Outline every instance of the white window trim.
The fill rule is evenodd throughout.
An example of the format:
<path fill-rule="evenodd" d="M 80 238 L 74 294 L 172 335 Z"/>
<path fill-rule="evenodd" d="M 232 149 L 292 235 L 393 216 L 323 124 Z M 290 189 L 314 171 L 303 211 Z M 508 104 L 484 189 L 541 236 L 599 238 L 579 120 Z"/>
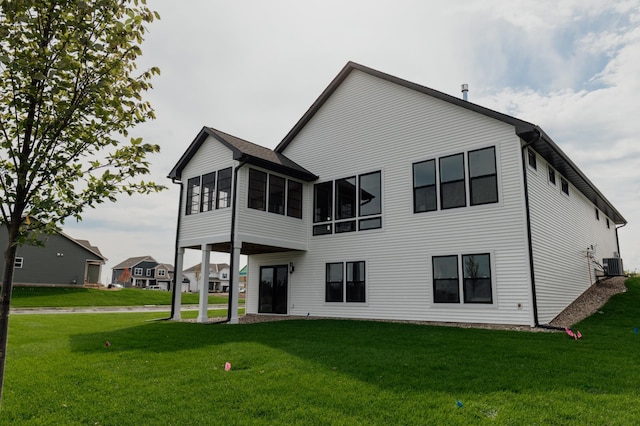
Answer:
<path fill-rule="evenodd" d="M 16 257 L 14 263 L 14 269 L 22 269 L 24 264 L 24 258 L 22 257 Z"/>
<path fill-rule="evenodd" d="M 143 268 L 134 268 L 133 271 L 133 275 L 136 276 L 142 276 L 143 274 Z"/>

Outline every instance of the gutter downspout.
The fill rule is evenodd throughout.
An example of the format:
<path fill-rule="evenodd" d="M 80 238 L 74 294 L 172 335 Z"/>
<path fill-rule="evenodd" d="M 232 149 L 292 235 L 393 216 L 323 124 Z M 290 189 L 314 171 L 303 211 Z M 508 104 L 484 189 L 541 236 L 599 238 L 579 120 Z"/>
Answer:
<path fill-rule="evenodd" d="M 243 155 L 239 160 L 241 161 L 239 165 L 234 168 L 233 181 L 233 185 L 231 205 L 232 210 L 231 214 L 230 247 L 230 266 L 229 287 L 228 308 L 228 312 L 226 320 L 215 322 L 210 324 L 219 324 L 228 323 L 231 321 L 232 311 L 232 299 L 233 293 L 232 289 L 234 284 L 233 279 L 234 274 L 233 273 L 235 266 L 234 257 L 233 253 L 235 240 L 235 227 L 236 221 L 237 199 L 236 193 L 237 191 L 237 182 L 238 170 L 246 164 L 246 159 Z"/>
<path fill-rule="evenodd" d="M 534 129 L 537 135 L 536 139 L 533 140 L 526 143 L 522 146 L 522 164 L 526 215 L 527 231 L 529 258 L 529 262 L 532 296 L 532 303 L 534 319 L 534 327 L 540 327 L 538 315 L 538 310 L 536 293 L 534 269 L 531 226 L 531 216 L 530 212 L 529 199 L 527 175 L 527 165 L 526 158 L 527 148 L 541 139 L 541 133 L 536 129 Z"/>
<path fill-rule="evenodd" d="M 170 316 L 167 318 L 162 318 L 157 320 L 162 321 L 170 320 L 174 318 L 175 310 L 175 301 L 177 293 L 178 285 L 176 282 L 176 278 L 177 276 L 175 268 L 177 264 L 178 254 L 179 234 L 180 230 L 181 218 L 181 213 L 183 190 L 183 185 L 181 181 L 172 178 L 172 183 L 180 185 L 179 204 L 176 231 L 176 235 L 174 253 L 174 273 L 172 293 L 172 299 Z M 181 288 L 181 282 L 180 285 Z"/>
<path fill-rule="evenodd" d="M 620 251 L 619 238 L 618 233 L 618 229 L 625 227 L 628 224 L 626 223 L 625 223 L 620 226 L 615 226 L 616 242 L 618 255 L 621 259 L 622 257 Z"/>

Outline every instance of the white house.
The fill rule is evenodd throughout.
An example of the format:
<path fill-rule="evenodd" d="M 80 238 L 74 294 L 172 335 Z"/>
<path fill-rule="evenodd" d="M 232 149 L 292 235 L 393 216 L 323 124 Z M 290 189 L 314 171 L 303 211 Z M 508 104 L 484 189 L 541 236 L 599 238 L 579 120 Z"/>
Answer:
<path fill-rule="evenodd" d="M 215 264 L 217 263 L 210 263 L 209 266 L 208 292 L 224 292 L 228 291 L 229 284 L 229 265 L 225 263 Z M 202 264 L 200 263 L 183 271 L 183 278 L 188 279 L 188 286 L 183 287 L 183 291 L 196 292 L 200 292 L 200 285 L 202 280 L 199 279 L 202 269 Z"/>
<path fill-rule="evenodd" d="M 181 187 L 177 240 L 176 271 L 180 271 L 185 248 L 202 250 L 202 264 L 208 265 L 210 251 L 231 253 L 231 322 L 237 322 L 238 259 L 241 253 L 248 256 L 246 313 L 531 325 L 547 324 L 598 279 L 604 260 L 612 274 L 622 270 L 616 229 L 627 221 L 543 130 L 536 125 L 351 62 L 345 67 L 273 151 L 208 127 L 202 129 L 168 176 Z M 174 319 L 180 319 L 180 297 L 174 297 Z M 206 321 L 206 306 L 201 306 L 199 321 Z"/>

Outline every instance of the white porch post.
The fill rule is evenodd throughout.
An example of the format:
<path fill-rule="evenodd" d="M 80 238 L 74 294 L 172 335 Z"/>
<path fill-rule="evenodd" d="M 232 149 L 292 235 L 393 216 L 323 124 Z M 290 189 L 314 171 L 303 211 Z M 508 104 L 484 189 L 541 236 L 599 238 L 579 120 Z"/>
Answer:
<path fill-rule="evenodd" d="M 202 323 L 208 322 L 208 312 L 207 314 L 208 306 L 209 268 L 210 258 L 210 246 L 204 243 L 201 247 L 202 254 L 200 280 L 200 286 L 199 313 L 197 318 L 197 322 Z"/>
<path fill-rule="evenodd" d="M 178 248 L 177 252 L 177 256 L 176 263 L 174 271 L 175 287 L 174 291 L 173 310 L 174 313 L 172 319 L 177 321 L 181 320 L 181 305 L 182 283 L 183 277 L 182 272 L 183 268 L 184 252 L 185 252 L 184 248 Z"/>
<path fill-rule="evenodd" d="M 239 293 L 239 264 L 240 254 L 242 243 L 237 241 L 234 245 L 232 253 L 233 258 L 231 264 L 234 265 L 233 269 L 234 270 L 230 271 L 231 275 L 232 288 L 230 289 L 231 305 L 230 310 L 231 308 L 229 324 L 238 324 L 239 322 L 238 314 L 239 300 L 238 301 Z"/>

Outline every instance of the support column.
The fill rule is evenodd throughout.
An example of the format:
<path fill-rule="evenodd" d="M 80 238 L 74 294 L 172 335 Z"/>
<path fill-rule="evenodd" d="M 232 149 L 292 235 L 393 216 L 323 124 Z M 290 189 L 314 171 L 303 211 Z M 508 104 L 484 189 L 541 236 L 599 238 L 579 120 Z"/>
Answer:
<path fill-rule="evenodd" d="M 178 248 L 177 253 L 176 264 L 174 270 L 174 283 L 175 289 L 174 293 L 173 308 L 174 316 L 173 314 L 172 320 L 178 321 L 181 320 L 181 304 L 182 286 L 183 274 L 182 276 L 185 248 Z"/>
<path fill-rule="evenodd" d="M 232 324 L 238 324 L 239 322 L 238 314 L 239 300 L 239 261 L 242 242 L 238 242 L 234 244 L 233 251 L 231 254 L 233 257 L 231 265 L 234 265 L 232 270 L 230 271 L 231 275 L 231 285 L 229 297 L 231 297 L 231 308 L 229 323 Z"/>
<path fill-rule="evenodd" d="M 208 322 L 208 301 L 209 279 L 210 245 L 203 244 L 201 247 L 202 257 L 201 263 L 200 282 L 199 312 L 197 318 L 197 322 L 202 323 Z"/>

